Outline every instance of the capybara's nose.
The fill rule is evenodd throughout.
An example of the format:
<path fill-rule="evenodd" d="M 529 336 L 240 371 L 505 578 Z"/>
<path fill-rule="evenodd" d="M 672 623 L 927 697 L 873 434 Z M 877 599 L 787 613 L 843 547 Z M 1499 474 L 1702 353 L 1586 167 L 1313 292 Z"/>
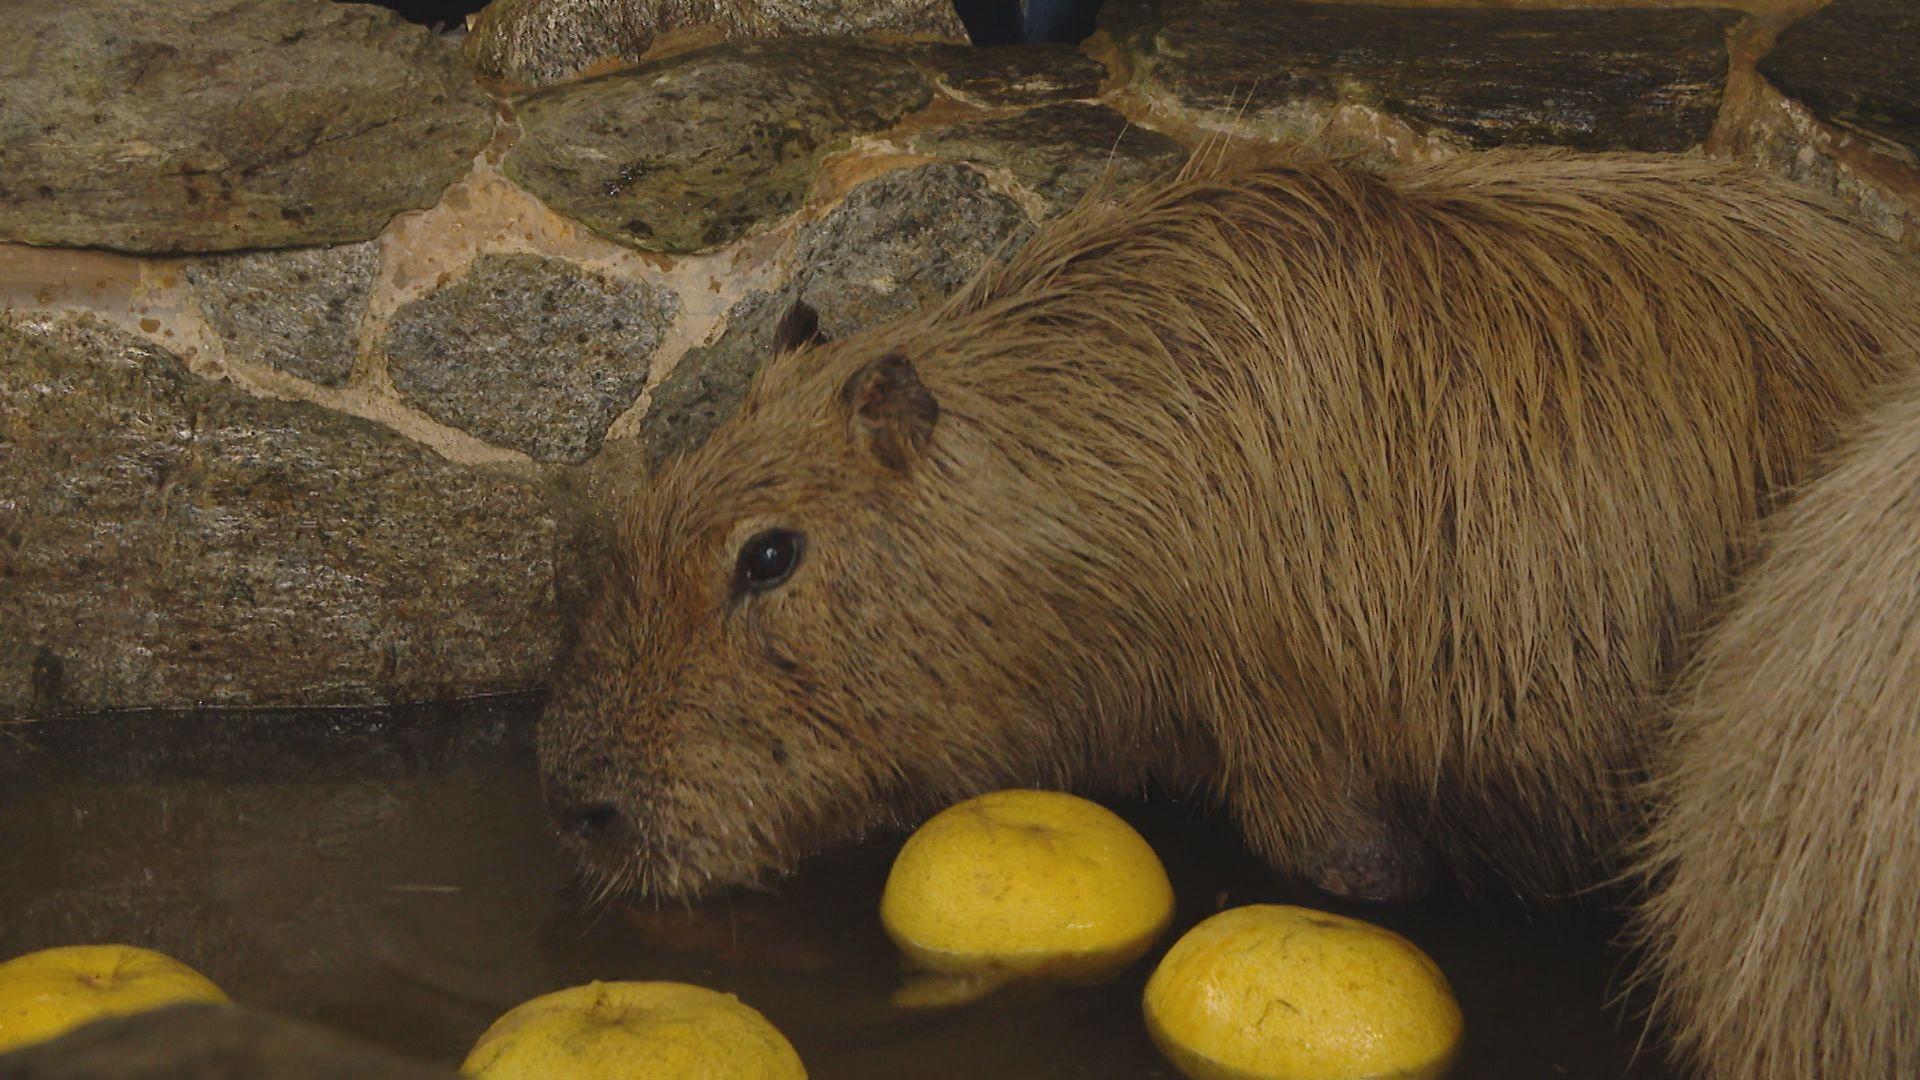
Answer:
<path fill-rule="evenodd" d="M 553 812 L 557 823 L 562 830 L 584 841 L 597 842 L 617 831 L 621 820 L 620 810 L 610 803 L 594 802 L 590 803 L 563 803 L 554 805 Z"/>
<path fill-rule="evenodd" d="M 558 770 L 545 773 L 542 778 L 543 794 L 551 816 L 561 831 L 567 835 L 589 843 L 603 842 L 619 831 L 623 821 L 623 814 L 614 802 L 604 797 L 597 784 L 582 782 L 584 778 L 573 770 Z"/>

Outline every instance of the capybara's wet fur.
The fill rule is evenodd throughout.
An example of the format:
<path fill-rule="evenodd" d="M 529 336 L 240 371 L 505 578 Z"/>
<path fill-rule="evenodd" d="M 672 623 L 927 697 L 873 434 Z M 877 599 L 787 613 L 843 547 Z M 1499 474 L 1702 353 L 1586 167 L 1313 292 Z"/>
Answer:
<path fill-rule="evenodd" d="M 1671 738 L 1657 753 L 1653 797 L 1660 814 L 1644 845 L 1655 891 L 1638 916 L 1661 997 L 1684 1047 L 1717 1078 L 1920 1077 L 1920 716 L 1920 380 L 1914 380 L 1862 425 L 1828 470 L 1768 523 L 1765 556 L 1742 583 L 1680 684 Z"/>
<path fill-rule="evenodd" d="M 1084 205 L 945 304 L 843 341 L 803 344 L 770 360 L 736 416 L 652 480 L 626 518 L 608 580 L 542 726 L 543 772 L 580 852 L 606 886 L 677 897 L 762 880 L 826 845 L 994 787 L 1170 788 L 1211 794 L 1275 866 L 1367 892 L 1369 859 L 1438 865 L 1474 889 L 1563 894 L 1625 871 L 1671 680 L 1752 551 L 1756 522 L 1920 355 L 1920 280 L 1910 262 L 1797 190 L 1704 159 L 1496 152 L 1379 174 L 1330 166 L 1200 167 L 1139 195 Z M 1807 770 L 1811 821 L 1770 825 L 1827 846 L 1769 865 L 1739 812 L 1795 788 L 1732 732 L 1756 718 L 1715 712 L 1712 693 L 1685 711 L 1657 859 L 1673 862 L 1651 914 L 1678 1028 L 1716 1076 L 1771 1080 L 1825 1054 L 1833 1077 L 1920 1075 L 1911 1022 L 1915 930 L 1907 833 L 1911 772 L 1896 773 L 1912 714 L 1861 718 L 1905 725 L 1755 741 L 1753 750 Z M 1762 604 L 1751 620 L 1823 643 L 1819 632 Z M 1758 907 L 1742 883 L 1772 872 L 1782 899 Z M 1840 913 L 1883 919 L 1843 948 Z M 1761 648 L 1735 630 L 1722 639 L 1737 668 Z M 1809 1046 L 1832 1017 L 1859 1038 Z"/>

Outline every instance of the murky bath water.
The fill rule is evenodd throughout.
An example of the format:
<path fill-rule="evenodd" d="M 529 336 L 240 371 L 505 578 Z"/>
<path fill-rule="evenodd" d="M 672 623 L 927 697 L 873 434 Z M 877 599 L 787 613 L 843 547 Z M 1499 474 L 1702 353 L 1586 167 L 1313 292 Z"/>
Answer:
<path fill-rule="evenodd" d="M 1105 987 L 1011 992 L 964 1010 L 904 1014 L 886 1003 L 899 971 L 875 912 L 897 836 L 818 859 L 773 895 L 742 895 L 689 909 L 583 911 L 570 865 L 548 840 L 528 740 L 538 701 L 522 699 L 378 712 L 115 716 L 0 728 L 0 958 L 54 945 L 113 940 L 155 948 L 193 964 L 246 1004 L 332 1026 L 450 1069 L 495 1016 L 531 996 L 594 979 L 679 979 L 734 992 L 775 1021 L 819 1078 L 1175 1077 L 1147 1040 L 1137 1007 L 1150 962 Z M 1469 1046 L 1457 1078 L 1648 1078 L 1669 1076 L 1655 1053 L 1635 1053 L 1638 1029 L 1612 1001 L 1624 972 L 1620 955 L 1602 946 L 1613 925 L 1564 916 L 1528 919 L 1441 903 L 1411 911 L 1350 911 L 1399 930 L 1430 952 L 1451 978 L 1467 1016 Z M 1316 894 L 1275 881 L 1221 829 L 1167 807 L 1121 808 L 1163 855 L 1180 895 L 1176 932 L 1226 904 L 1284 900 L 1340 909 Z"/>

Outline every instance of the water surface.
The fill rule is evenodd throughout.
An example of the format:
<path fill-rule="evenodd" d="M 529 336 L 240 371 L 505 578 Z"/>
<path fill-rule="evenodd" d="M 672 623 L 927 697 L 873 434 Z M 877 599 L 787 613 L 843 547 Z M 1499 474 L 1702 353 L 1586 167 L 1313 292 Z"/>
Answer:
<path fill-rule="evenodd" d="M 1177 1078 L 1156 1055 L 1139 1020 L 1139 995 L 1156 953 L 1104 987 L 1013 991 L 966 1009 L 925 1013 L 890 1008 L 899 962 L 877 923 L 877 902 L 899 835 L 817 858 L 773 894 L 740 894 L 693 907 L 584 909 L 572 868 L 551 841 L 539 801 L 529 739 L 537 698 L 507 699 L 394 710 L 110 715 L 0 728 L 0 958 L 54 945 L 114 940 L 154 948 L 186 960 L 246 1004 L 325 1024 L 450 1069 L 495 1016 L 537 994 L 595 979 L 677 979 L 734 992 L 780 1026 L 817 1078 Z M 1397 929 L 1429 952 L 1450 977 L 1467 1017 L 1468 1046 L 1457 1078 L 1668 1078 L 1656 1053 L 1636 1053 L 1639 1027 L 1614 1003 L 1626 961 L 1604 944 L 1618 926 L 1603 915 L 1478 910 L 1444 898 L 1410 910 L 1351 909 L 1273 875 L 1194 807 L 1116 806 L 1160 851 L 1179 894 L 1176 933 L 1226 904 L 1299 902 L 1358 915 Z"/>

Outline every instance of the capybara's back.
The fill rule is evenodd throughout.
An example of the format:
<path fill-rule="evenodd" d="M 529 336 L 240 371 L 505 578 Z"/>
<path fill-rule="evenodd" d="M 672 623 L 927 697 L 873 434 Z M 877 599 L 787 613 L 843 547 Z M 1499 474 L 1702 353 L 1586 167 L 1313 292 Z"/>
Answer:
<path fill-rule="evenodd" d="M 1755 522 L 1920 354 L 1920 279 L 1910 261 L 1797 190 L 1723 163 L 1655 156 L 1493 153 L 1378 175 L 1326 166 L 1205 168 L 1121 202 L 1084 206 L 943 305 L 848 339 L 819 344 L 796 319 L 791 348 L 770 360 L 736 416 L 650 482 L 628 515 L 607 584 L 542 725 L 543 775 L 579 852 L 611 885 L 679 896 L 764 878 L 825 845 L 995 787 L 1043 785 L 1098 790 L 1144 783 L 1212 794 L 1274 864 L 1352 894 L 1395 895 L 1437 865 L 1474 887 L 1550 895 L 1613 875 L 1635 825 L 1665 687 L 1750 549 Z"/>
<path fill-rule="evenodd" d="M 1657 758 L 1654 791 L 1660 815 L 1646 846 L 1655 893 L 1639 914 L 1659 992 L 1684 1047 L 1714 1080 L 1782 1080 L 1805 1077 L 1870 1079 L 1920 1077 L 1920 379 L 1914 379 L 1862 425 L 1832 466 L 1769 523 L 1766 550 L 1693 662 L 1680 689 L 1670 741 Z"/>

